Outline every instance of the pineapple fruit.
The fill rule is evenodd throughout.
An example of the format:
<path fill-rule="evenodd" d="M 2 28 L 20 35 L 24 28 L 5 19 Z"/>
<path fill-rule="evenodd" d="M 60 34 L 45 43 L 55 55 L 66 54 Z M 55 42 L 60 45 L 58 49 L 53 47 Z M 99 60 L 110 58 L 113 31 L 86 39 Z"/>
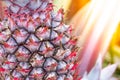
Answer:
<path fill-rule="evenodd" d="M 76 46 L 77 38 L 73 36 L 71 36 L 72 28 L 70 25 L 65 25 L 63 21 L 63 9 L 60 9 L 56 14 L 53 9 L 54 5 L 53 4 L 53 0 L 5 0 L 5 4 L 8 6 L 5 9 L 4 16 L 5 14 L 5 18 L 4 20 L 0 22 L 0 80 L 78 80 L 74 78 L 75 72 L 75 70 L 78 64 L 77 59 L 77 58 L 79 47 Z"/>

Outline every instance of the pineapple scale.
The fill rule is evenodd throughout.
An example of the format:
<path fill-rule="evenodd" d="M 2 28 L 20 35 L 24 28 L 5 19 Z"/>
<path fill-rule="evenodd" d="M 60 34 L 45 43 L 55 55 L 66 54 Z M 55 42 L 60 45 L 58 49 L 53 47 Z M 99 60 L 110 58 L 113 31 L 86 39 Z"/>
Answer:
<path fill-rule="evenodd" d="M 75 45 L 77 40 L 74 36 L 71 36 L 71 33 L 72 27 L 69 25 L 64 24 L 63 19 L 63 9 L 61 9 L 56 13 L 54 12 L 53 7 L 53 0 L 4 0 L 7 5 L 7 6 L 5 10 L 5 18 L 4 20 L 0 22 L 0 80 L 76 80 L 75 76 L 74 78 L 78 52 L 79 48 Z"/>

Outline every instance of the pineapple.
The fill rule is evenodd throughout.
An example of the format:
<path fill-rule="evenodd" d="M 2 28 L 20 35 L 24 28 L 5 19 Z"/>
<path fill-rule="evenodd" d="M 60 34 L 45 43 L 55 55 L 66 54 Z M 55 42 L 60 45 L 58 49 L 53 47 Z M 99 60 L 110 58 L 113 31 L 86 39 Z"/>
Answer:
<path fill-rule="evenodd" d="M 60 9 L 56 14 L 53 9 L 53 0 L 5 0 L 5 4 L 8 6 L 5 9 L 5 18 L 4 20 L 0 22 L 0 80 L 76 80 L 74 76 L 75 74 L 75 70 L 78 64 L 77 59 L 79 48 L 80 47 L 76 46 L 77 38 L 73 36 L 71 36 L 72 29 L 73 28 L 69 25 L 64 24 L 63 19 L 63 9 Z"/>

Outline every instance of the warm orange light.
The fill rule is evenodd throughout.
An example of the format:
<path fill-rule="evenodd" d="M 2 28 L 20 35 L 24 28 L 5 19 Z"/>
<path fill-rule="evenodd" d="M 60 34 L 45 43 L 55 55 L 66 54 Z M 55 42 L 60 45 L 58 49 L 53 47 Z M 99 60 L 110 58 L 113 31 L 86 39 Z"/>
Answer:
<path fill-rule="evenodd" d="M 71 2 L 70 6 L 67 11 L 67 20 L 71 19 L 75 14 L 77 12 L 86 4 L 91 0 L 71 0 Z M 68 1 L 69 0 L 67 0 L 67 1 Z"/>

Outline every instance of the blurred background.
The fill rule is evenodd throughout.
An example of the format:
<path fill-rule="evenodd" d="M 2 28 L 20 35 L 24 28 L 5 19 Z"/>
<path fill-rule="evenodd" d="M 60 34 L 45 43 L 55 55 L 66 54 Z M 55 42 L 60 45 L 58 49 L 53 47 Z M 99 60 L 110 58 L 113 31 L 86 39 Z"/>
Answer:
<path fill-rule="evenodd" d="M 81 56 L 79 58 L 81 62 L 80 71 L 83 72 L 86 70 L 88 70 L 89 71 L 94 64 L 99 54 L 102 54 L 103 58 L 103 67 L 107 66 L 107 65 L 116 63 L 119 64 L 119 65 L 114 75 L 117 79 L 118 80 L 120 80 L 120 4 L 119 6 L 120 0 L 54 0 L 55 6 L 55 10 L 57 11 L 60 7 L 64 8 L 65 12 L 65 21 L 66 23 L 70 23 L 74 28 L 74 30 L 73 34 L 78 36 L 79 38 L 78 45 L 83 48 L 81 48 L 81 53 L 80 51 Z M 87 66 L 83 68 L 82 68 L 83 66 Z"/>
<path fill-rule="evenodd" d="M 115 80 L 120 80 L 120 4 L 120 0 L 54 0 L 55 7 L 54 7 L 56 12 L 60 8 L 64 8 L 65 16 L 64 14 L 65 19 L 63 20 L 67 23 L 65 24 L 70 24 L 73 26 L 74 30 L 73 35 L 75 35 L 79 37 L 78 42 L 78 46 L 82 47 L 81 48 L 79 59 L 81 63 L 80 64 L 79 68 L 81 73 L 81 76 L 86 70 L 90 71 L 90 70 L 94 65 L 99 54 L 101 54 L 103 58 L 103 67 L 110 65 L 108 64 L 112 64 L 116 63 L 119 64 L 119 65 L 114 75 L 115 78 L 118 78 Z M 0 15 L 0 19 L 4 18 L 3 17 L 3 9 L 4 3 L 3 5 L 1 0 L 0 2 L 1 6 L 0 7 L 1 12 Z"/>

